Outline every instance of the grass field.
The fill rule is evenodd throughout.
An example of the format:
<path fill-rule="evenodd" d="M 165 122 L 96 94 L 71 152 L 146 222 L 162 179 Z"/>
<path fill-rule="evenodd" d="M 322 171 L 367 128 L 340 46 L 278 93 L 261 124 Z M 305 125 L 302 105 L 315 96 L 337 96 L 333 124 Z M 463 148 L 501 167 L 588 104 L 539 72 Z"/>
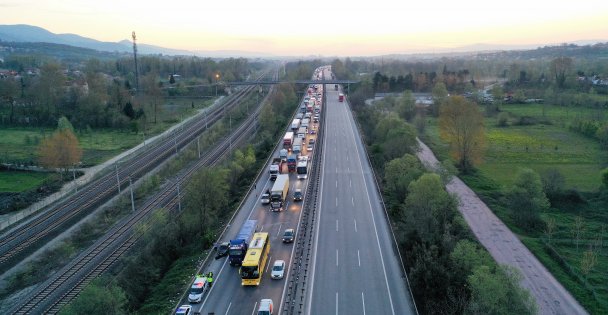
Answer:
<path fill-rule="evenodd" d="M 94 129 L 89 133 L 76 131 L 83 152 L 82 165 L 90 166 L 99 164 L 126 150 L 135 146 L 143 141 L 143 133 L 135 133 L 131 131 L 110 129 Z M 0 129 L 0 162 L 23 164 L 37 164 L 38 158 L 38 146 L 41 141 L 52 134 L 53 129 L 47 128 L 10 127 Z M 146 138 L 159 134 L 173 125 L 194 114 L 200 109 L 210 105 L 214 99 L 196 99 L 182 98 L 180 99 L 168 99 L 157 113 L 157 123 L 153 124 L 153 116 L 148 117 L 149 121 L 147 127 Z M 18 182 L 20 191 L 27 190 L 38 186 L 41 182 L 32 179 L 42 175 L 32 175 L 26 172 L 18 172 L 10 175 L 0 172 L 0 187 L 13 185 Z"/>
<path fill-rule="evenodd" d="M 594 117 L 599 120 L 606 119 L 595 110 L 582 108 L 575 109 L 546 105 L 544 118 L 542 105 L 501 105 L 501 111 L 510 113 L 510 120 L 514 121 L 521 116 L 533 117 L 540 121 L 548 119 L 551 124 L 513 125 L 506 127 L 497 127 L 496 118 L 485 118 L 487 148 L 483 164 L 479 165 L 477 173 L 461 177 L 522 240 L 525 244 L 551 272 L 591 314 L 608 314 L 608 252 L 606 245 L 596 246 L 597 264 L 586 278 L 581 271 L 581 261 L 584 253 L 595 241 L 608 239 L 608 197 L 597 192 L 601 184 L 599 173 L 608 163 L 608 154 L 596 140 L 582 136 L 567 129 L 568 123 L 578 115 L 582 117 Z M 555 205 L 540 216 L 546 221 L 551 217 L 556 223 L 556 230 L 550 242 L 543 231 L 526 232 L 516 226 L 510 216 L 510 211 L 506 206 L 502 198 L 506 189 L 513 183 L 518 169 L 523 167 L 533 169 L 538 172 L 548 168 L 556 168 L 565 176 L 567 188 L 574 188 L 582 192 L 585 202 L 573 202 L 565 201 Z M 439 139 L 436 120 L 431 118 L 424 138 L 427 143 L 437 154 L 441 160 L 449 155 L 447 145 Z M 573 235 L 576 216 L 583 218 L 584 226 L 578 250 Z"/>
<path fill-rule="evenodd" d="M 0 171 L 0 192 L 15 193 L 26 191 L 34 187 L 41 185 L 45 180 L 53 176 L 49 173 L 32 172 L 14 171 Z"/>

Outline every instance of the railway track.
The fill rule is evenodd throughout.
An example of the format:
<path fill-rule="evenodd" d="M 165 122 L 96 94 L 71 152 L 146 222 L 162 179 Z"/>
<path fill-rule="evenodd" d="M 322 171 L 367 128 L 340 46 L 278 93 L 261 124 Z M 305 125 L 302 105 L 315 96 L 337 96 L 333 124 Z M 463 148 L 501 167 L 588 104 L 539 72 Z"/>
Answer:
<path fill-rule="evenodd" d="M 223 106 L 219 106 L 204 117 L 178 129 L 168 138 L 163 139 L 156 145 L 150 145 L 148 149 L 124 162 L 124 167 L 108 173 L 82 188 L 78 193 L 36 215 L 24 222 L 4 231 L 0 237 L 0 271 L 5 271 L 11 267 L 27 254 L 32 252 L 60 233 L 68 226 L 92 211 L 98 206 L 112 198 L 124 187 L 128 186 L 128 178 L 136 180 L 157 166 L 192 141 L 209 126 L 221 119 L 226 111 L 231 109 L 242 100 L 255 91 L 254 86 L 249 86 L 230 97 Z"/>
<path fill-rule="evenodd" d="M 204 166 L 211 166 L 217 164 L 232 149 L 232 143 L 237 144 L 241 142 L 253 133 L 255 126 L 255 121 L 261 109 L 261 102 L 255 111 L 233 132 L 212 150 L 200 158 L 197 162 L 186 169 L 175 181 L 178 185 L 167 185 L 159 192 L 149 199 L 143 207 L 109 231 L 104 236 L 67 266 L 37 289 L 25 305 L 17 307 L 9 312 L 16 314 L 37 314 L 41 313 L 56 314 L 65 305 L 77 297 L 87 284 L 105 271 L 136 243 L 142 234 L 133 232 L 133 227 L 139 223 L 150 219 L 150 214 L 160 208 L 175 212 L 180 198 L 177 193 L 177 186 L 184 186 L 195 172 Z"/>

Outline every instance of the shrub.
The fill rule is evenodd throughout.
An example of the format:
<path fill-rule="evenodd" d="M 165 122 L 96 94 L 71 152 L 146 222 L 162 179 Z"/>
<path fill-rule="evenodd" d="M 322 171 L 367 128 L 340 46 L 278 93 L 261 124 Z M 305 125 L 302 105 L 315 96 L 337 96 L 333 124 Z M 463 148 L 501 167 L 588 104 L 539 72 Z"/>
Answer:
<path fill-rule="evenodd" d="M 506 112 L 502 112 L 498 115 L 497 122 L 498 126 L 503 127 L 507 127 L 508 125 L 509 114 Z"/>

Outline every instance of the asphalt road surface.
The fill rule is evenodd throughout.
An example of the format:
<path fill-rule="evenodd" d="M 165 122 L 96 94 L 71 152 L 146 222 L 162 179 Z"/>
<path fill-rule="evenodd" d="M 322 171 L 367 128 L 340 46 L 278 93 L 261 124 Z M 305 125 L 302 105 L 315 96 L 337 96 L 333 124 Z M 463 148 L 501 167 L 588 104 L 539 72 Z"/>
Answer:
<path fill-rule="evenodd" d="M 538 305 L 540 314 L 588 314 L 585 310 L 573 297 L 504 224 L 477 196 L 471 189 L 458 178 L 454 177 L 446 187 L 449 192 L 458 196 L 459 200 L 459 210 L 475 235 L 496 261 L 497 263 L 512 266 L 521 271 L 523 278 L 521 282 L 522 286 L 528 289 L 535 298 Z M 424 143 L 420 142 L 421 151 L 417 154 L 419 159 L 429 167 L 434 168 L 438 162 L 431 150 Z"/>
<path fill-rule="evenodd" d="M 261 299 L 269 298 L 273 300 L 275 314 L 279 314 L 279 309 L 282 304 L 281 300 L 287 281 L 287 276 L 291 265 L 290 260 L 293 250 L 293 243 L 286 244 L 282 242 L 282 236 L 285 229 L 290 228 L 297 229 L 301 214 L 302 201 L 293 202 L 293 194 L 296 188 L 301 188 L 305 196 L 308 179 L 297 179 L 297 174 L 290 172 L 290 185 L 286 210 L 279 212 L 272 212 L 269 205 L 262 205 L 260 201 L 261 194 L 272 187 L 273 182 L 268 174 L 269 165 L 266 165 L 265 170 L 259 181 L 255 184 L 255 188 L 248 196 L 241 209 L 226 232 L 222 242 L 226 242 L 235 237 L 246 219 L 257 220 L 258 227 L 257 232 L 269 232 L 270 244 L 270 253 L 260 286 L 242 286 L 238 266 L 230 266 L 226 257 L 212 262 L 203 272 L 212 271 L 215 275 L 213 287 L 204 295 L 201 303 L 192 304 L 192 311 L 206 315 L 210 313 L 219 314 L 252 314 L 256 312 Z M 277 258 L 286 261 L 285 278 L 278 280 L 270 279 L 270 269 Z M 272 157 L 279 157 L 278 151 L 284 147 L 280 144 Z M 309 133 L 306 137 L 306 144 L 310 138 L 317 138 Z M 180 304 L 189 304 L 186 297 Z M 311 157 L 312 152 L 305 152 Z M 283 171 L 287 171 L 286 165 Z"/>
<path fill-rule="evenodd" d="M 308 289 L 307 306 L 307 314 L 415 314 L 398 255 L 393 246 L 393 239 L 374 181 L 354 120 L 345 102 L 338 102 L 338 92 L 328 85 L 325 113 L 326 117 L 324 151 L 319 216 L 316 232 L 311 285 Z"/>

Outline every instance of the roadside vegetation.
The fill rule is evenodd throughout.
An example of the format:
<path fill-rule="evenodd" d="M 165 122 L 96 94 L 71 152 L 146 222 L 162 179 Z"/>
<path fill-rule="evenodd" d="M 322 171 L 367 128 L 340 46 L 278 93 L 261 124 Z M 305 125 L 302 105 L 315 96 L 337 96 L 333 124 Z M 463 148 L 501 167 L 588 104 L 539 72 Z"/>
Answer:
<path fill-rule="evenodd" d="M 368 106 L 357 101 L 352 103 L 371 160 L 380 184 L 387 208 L 409 279 L 410 285 L 420 314 L 462 314 L 466 313 L 481 314 L 534 314 L 538 310 L 533 297 L 518 285 L 520 276 L 516 270 L 496 264 L 485 250 L 477 242 L 457 209 L 457 200 L 444 189 L 444 184 L 449 178 L 453 166 L 437 174 L 427 172 L 414 154 L 417 150 L 416 127 L 410 123 L 421 117 L 411 93 L 406 91 L 400 98 L 391 97 Z M 365 99 L 370 95 L 357 95 L 373 89 L 363 86 L 352 94 L 351 101 Z M 464 162 L 464 166 L 471 167 L 472 163 Z M 467 105 L 463 99 L 457 101 Z"/>

